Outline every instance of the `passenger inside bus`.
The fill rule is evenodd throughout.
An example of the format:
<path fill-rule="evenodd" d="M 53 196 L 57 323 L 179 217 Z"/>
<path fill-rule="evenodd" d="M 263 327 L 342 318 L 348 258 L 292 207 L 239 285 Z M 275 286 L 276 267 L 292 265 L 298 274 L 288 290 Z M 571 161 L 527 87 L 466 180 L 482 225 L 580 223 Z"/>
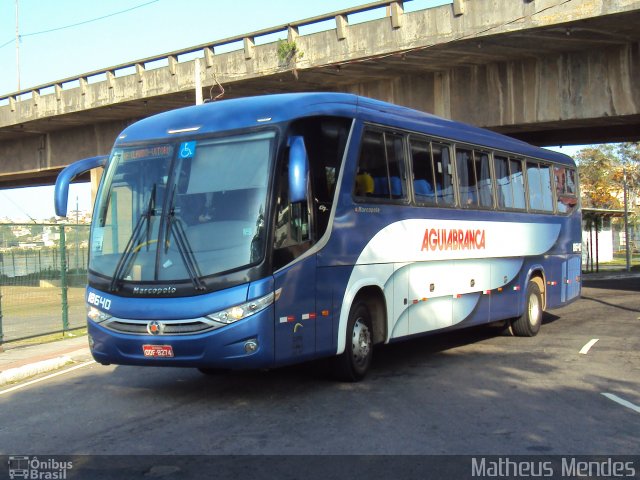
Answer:
<path fill-rule="evenodd" d="M 365 196 L 374 193 L 374 180 L 372 176 L 368 172 L 364 171 L 359 171 L 356 177 L 356 195 L 361 196 Z"/>

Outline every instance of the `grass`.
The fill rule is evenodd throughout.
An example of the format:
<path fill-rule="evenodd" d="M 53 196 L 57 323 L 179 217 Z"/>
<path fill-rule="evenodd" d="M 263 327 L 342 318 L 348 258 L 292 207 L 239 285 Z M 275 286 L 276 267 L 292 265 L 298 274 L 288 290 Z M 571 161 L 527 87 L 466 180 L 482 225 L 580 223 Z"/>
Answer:
<path fill-rule="evenodd" d="M 615 252 L 613 260 L 608 262 L 600 262 L 600 266 L 605 266 L 626 267 L 626 256 L 625 252 Z M 630 257 L 630 266 L 632 271 L 640 271 L 640 253 L 633 253 Z"/>
<path fill-rule="evenodd" d="M 626 254 L 623 250 L 623 252 L 615 252 L 613 256 L 614 256 L 613 264 L 620 264 L 625 265 L 626 263 Z M 630 256 L 631 264 L 640 264 L 640 253 L 632 253 Z"/>
<path fill-rule="evenodd" d="M 5 345 L 18 345 L 49 342 L 66 338 L 62 333 L 58 333 L 50 335 L 40 335 L 46 332 L 52 332 L 62 330 L 62 312 L 61 289 L 53 287 L 21 286 L 14 286 L 1 285 L 0 290 L 0 312 Z M 71 287 L 67 290 L 69 327 L 73 329 L 81 328 L 86 324 L 84 295 L 85 289 L 80 287 Z"/>
<path fill-rule="evenodd" d="M 4 348 L 13 348 L 54 342 L 63 340 L 65 339 L 78 337 L 87 335 L 87 327 L 83 327 L 61 333 L 48 334 L 10 342 L 3 345 Z"/>
<path fill-rule="evenodd" d="M 2 315 L 8 317 L 30 317 L 34 315 L 34 307 L 42 311 L 49 311 L 54 310 L 58 311 L 61 307 L 61 292 L 60 288 L 35 287 L 23 286 L 1 286 L 0 289 Z M 84 295 L 85 289 L 78 287 L 69 287 L 67 293 L 68 305 L 84 304 Z"/>

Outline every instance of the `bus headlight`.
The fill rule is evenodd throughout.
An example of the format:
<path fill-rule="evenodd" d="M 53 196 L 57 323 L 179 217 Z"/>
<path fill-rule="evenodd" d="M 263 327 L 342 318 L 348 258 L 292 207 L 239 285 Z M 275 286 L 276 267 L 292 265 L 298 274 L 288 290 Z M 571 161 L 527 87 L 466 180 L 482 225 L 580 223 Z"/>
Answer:
<path fill-rule="evenodd" d="M 111 315 L 108 314 L 92 306 L 88 306 L 88 310 L 87 314 L 88 318 L 92 320 L 97 323 L 100 323 L 105 321 L 111 318 Z"/>
<path fill-rule="evenodd" d="M 226 324 L 230 324 L 253 315 L 265 309 L 274 302 L 274 293 L 271 293 L 263 297 L 235 306 L 229 308 L 206 316 L 206 317 L 218 322 Z"/>

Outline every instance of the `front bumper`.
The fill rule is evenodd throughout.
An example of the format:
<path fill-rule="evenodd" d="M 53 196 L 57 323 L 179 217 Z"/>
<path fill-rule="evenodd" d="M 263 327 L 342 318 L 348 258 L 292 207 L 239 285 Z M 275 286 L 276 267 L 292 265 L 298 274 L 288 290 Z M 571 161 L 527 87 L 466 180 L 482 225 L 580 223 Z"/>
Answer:
<path fill-rule="evenodd" d="M 214 368 L 231 369 L 250 369 L 269 368 L 274 366 L 274 310 L 273 304 L 255 315 L 218 329 L 201 334 L 185 335 L 149 335 L 129 334 L 114 332 L 89 319 L 88 324 L 92 355 L 97 362 L 103 364 Z M 143 352 L 143 345 L 171 345 L 174 357 L 146 357 Z M 247 342 L 255 342 L 258 346 L 252 352 L 245 348 Z"/>

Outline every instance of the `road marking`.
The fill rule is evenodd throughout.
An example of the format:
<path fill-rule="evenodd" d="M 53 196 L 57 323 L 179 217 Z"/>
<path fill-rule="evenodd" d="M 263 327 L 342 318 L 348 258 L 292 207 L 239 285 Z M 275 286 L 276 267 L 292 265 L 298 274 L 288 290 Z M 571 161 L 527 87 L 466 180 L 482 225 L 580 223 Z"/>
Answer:
<path fill-rule="evenodd" d="M 21 384 L 15 386 L 4 390 L 0 391 L 0 396 L 23 388 L 55 377 L 61 375 L 65 374 L 70 372 L 87 366 L 96 363 L 94 360 L 92 360 L 83 363 L 55 373 Z"/>
<path fill-rule="evenodd" d="M 579 352 L 581 354 L 587 354 L 588 352 L 595 343 L 599 341 L 599 339 L 592 339 L 586 344 L 585 344 Z"/>
<path fill-rule="evenodd" d="M 617 403 L 630 409 L 636 411 L 634 412 L 640 413 L 640 406 L 638 406 L 628 401 L 621 398 L 614 394 L 608 393 L 602 393 L 602 395 Z"/>

